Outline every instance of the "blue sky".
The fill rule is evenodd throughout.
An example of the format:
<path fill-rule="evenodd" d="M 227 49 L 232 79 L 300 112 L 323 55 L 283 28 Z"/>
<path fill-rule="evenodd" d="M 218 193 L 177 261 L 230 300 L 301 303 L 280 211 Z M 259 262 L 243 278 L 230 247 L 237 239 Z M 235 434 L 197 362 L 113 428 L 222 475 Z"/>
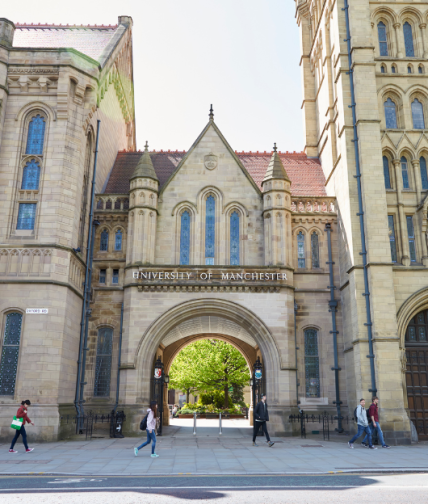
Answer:
<path fill-rule="evenodd" d="M 78 0 L 60 2 L 24 0 L 3 5 L 1 15 L 17 22 L 77 24 L 116 24 L 118 15 L 131 15 L 134 22 L 133 36 L 134 46 L 134 76 L 137 128 L 137 145 L 141 150 L 147 138 L 151 149 L 187 150 L 208 121 L 209 104 L 213 103 L 216 122 L 233 148 L 240 151 L 270 151 L 276 141 L 280 150 L 301 151 L 304 145 L 301 108 L 302 97 L 299 61 L 300 57 L 298 28 L 295 21 L 295 2 L 290 0 L 131 0 L 94 2 Z M 73 9 L 65 10 L 64 5 L 70 5 Z"/>

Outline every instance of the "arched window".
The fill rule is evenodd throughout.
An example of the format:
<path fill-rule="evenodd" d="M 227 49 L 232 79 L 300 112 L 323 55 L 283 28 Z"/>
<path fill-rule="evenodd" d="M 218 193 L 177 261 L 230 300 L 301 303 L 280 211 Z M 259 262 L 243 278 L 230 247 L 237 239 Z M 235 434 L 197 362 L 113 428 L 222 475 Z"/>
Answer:
<path fill-rule="evenodd" d="M 314 231 L 311 236 L 311 244 L 312 264 L 312 268 L 318 268 L 320 267 L 319 256 L 319 239 L 318 234 Z"/>
<path fill-rule="evenodd" d="M 407 160 L 403 155 L 401 158 L 402 177 L 403 181 L 403 188 L 405 189 L 409 189 L 410 185 L 409 187 L 408 169 L 408 165 Z"/>
<path fill-rule="evenodd" d="M 397 262 L 396 238 L 395 235 L 394 216 L 392 215 L 388 215 L 388 220 L 389 236 L 390 242 L 391 258 L 392 262 Z"/>
<path fill-rule="evenodd" d="M 239 250 L 240 252 L 239 233 L 239 229 L 240 225 L 239 220 L 239 216 L 238 212 L 234 211 L 230 217 L 230 265 L 239 265 L 240 263 Z"/>
<path fill-rule="evenodd" d="M 390 99 L 392 98 L 388 98 L 384 103 L 384 109 L 386 125 L 386 128 L 391 129 L 396 129 L 397 127 L 396 107 L 395 103 Z"/>
<path fill-rule="evenodd" d="M 405 22 L 403 26 L 404 39 L 405 43 L 405 47 L 406 57 L 414 57 L 414 51 L 413 40 L 412 29 L 411 25 L 407 22 Z"/>
<path fill-rule="evenodd" d="M 396 71 L 396 66 L 394 65 L 392 65 L 391 69 L 392 73 L 394 73 L 395 75 Z"/>
<path fill-rule="evenodd" d="M 419 100 L 415 98 L 412 103 L 411 106 L 413 122 L 413 125 L 414 129 L 423 129 L 425 128 L 424 121 L 423 106 L 421 102 Z"/>
<path fill-rule="evenodd" d="M 109 230 L 105 229 L 101 232 L 100 247 L 100 251 L 108 251 L 108 240 L 109 236 L 108 231 Z"/>
<path fill-rule="evenodd" d="M 205 241 L 205 265 L 214 265 L 215 251 L 215 198 L 211 195 L 207 198 L 206 205 L 206 218 Z"/>
<path fill-rule="evenodd" d="M 39 113 L 36 116 L 32 118 L 29 124 L 28 128 L 28 132 L 26 150 L 26 154 L 42 155 L 43 151 L 45 128 L 45 120 Z"/>
<path fill-rule="evenodd" d="M 121 251 L 122 249 L 122 232 L 119 228 L 116 232 L 115 237 L 115 246 L 114 250 L 117 251 Z"/>
<path fill-rule="evenodd" d="M 423 68 L 420 64 L 418 68 L 418 73 L 421 74 L 423 74 Z"/>
<path fill-rule="evenodd" d="M 306 393 L 306 397 L 311 397 L 315 398 L 320 397 L 320 381 L 319 366 L 318 343 L 318 335 L 316 329 L 307 329 L 304 334 L 305 358 L 305 373 Z"/>
<path fill-rule="evenodd" d="M 303 231 L 300 231 L 297 236 L 297 243 L 298 263 L 298 268 L 305 268 L 305 237 L 302 232 Z"/>
<path fill-rule="evenodd" d="M 411 216 L 406 216 L 407 228 L 409 245 L 409 249 L 411 262 L 416 262 L 416 252 L 415 239 L 415 235 L 413 221 L 413 217 Z"/>
<path fill-rule="evenodd" d="M 40 167 L 39 163 L 35 160 L 27 161 L 23 171 L 23 173 L 21 189 L 28 190 L 39 190 Z"/>
<path fill-rule="evenodd" d="M 412 72 L 412 67 L 409 65 L 407 68 L 408 74 L 411 74 Z"/>
<path fill-rule="evenodd" d="M 190 215 L 188 211 L 184 211 L 181 216 L 180 246 L 180 265 L 190 265 Z"/>
<path fill-rule="evenodd" d="M 8 313 L 6 316 L 6 321 L 2 344 L 2 348 L 0 364 L 0 396 L 9 395 L 14 395 L 15 391 L 16 377 L 18 364 L 20 340 L 21 336 L 22 318 L 22 314 L 18 313 Z"/>
<path fill-rule="evenodd" d="M 428 183 L 427 168 L 426 161 L 424 157 L 421 157 L 420 160 L 420 170 L 422 185 L 422 189 L 424 190 L 428 190 Z"/>
<path fill-rule="evenodd" d="M 94 390 L 94 396 L 102 397 L 109 396 L 110 392 L 111 371 L 112 357 L 113 329 L 105 327 L 98 330 L 97 347 Z"/>
<path fill-rule="evenodd" d="M 386 31 L 386 27 L 384 23 L 383 22 L 379 22 L 377 26 L 378 28 L 378 34 L 379 46 L 380 56 L 388 56 L 387 38 Z"/>
<path fill-rule="evenodd" d="M 389 161 L 387 157 L 385 156 L 383 156 L 383 164 L 384 176 L 385 188 L 387 189 L 391 189 L 390 173 L 389 168 Z"/>
<path fill-rule="evenodd" d="M 386 73 L 386 69 L 384 65 L 381 65 L 381 73 Z"/>

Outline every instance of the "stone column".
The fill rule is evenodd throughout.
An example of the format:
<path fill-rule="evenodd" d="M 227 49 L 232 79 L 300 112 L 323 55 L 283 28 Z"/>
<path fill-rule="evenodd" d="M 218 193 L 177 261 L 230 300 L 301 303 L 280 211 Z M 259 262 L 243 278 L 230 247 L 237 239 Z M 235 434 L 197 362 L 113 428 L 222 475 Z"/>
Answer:
<path fill-rule="evenodd" d="M 401 25 L 400 23 L 396 23 L 393 25 L 395 30 L 396 48 L 397 58 L 403 58 L 404 53 L 403 51 L 402 38 L 400 33 L 399 32 Z"/>
<path fill-rule="evenodd" d="M 404 205 L 402 199 L 402 184 L 401 161 L 398 159 L 394 159 L 393 162 L 395 168 L 398 211 L 399 222 L 397 227 L 398 235 L 400 239 L 402 256 L 401 261 L 403 265 L 408 266 L 410 265 L 410 254 L 408 241 L 407 228 L 406 217 L 404 211 Z"/>
<path fill-rule="evenodd" d="M 416 205 L 420 205 L 419 204 L 421 200 L 421 195 L 422 187 L 421 180 L 420 167 L 420 163 L 419 159 L 413 159 L 412 162 L 414 172 L 414 176 L 416 193 Z"/>
<path fill-rule="evenodd" d="M 421 30 L 422 47 L 423 51 L 423 58 L 426 59 L 428 58 L 428 53 L 426 50 L 426 23 L 421 23 L 419 26 Z"/>

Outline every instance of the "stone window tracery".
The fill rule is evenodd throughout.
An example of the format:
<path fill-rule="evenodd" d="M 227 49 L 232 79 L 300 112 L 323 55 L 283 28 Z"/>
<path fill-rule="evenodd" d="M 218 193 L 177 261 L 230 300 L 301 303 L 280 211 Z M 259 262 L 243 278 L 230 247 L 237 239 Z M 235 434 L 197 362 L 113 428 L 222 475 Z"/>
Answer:
<path fill-rule="evenodd" d="M 318 332 L 314 329 L 307 329 L 304 333 L 305 361 L 305 373 L 306 397 L 316 398 L 320 397 L 320 383 L 318 339 Z"/>
<path fill-rule="evenodd" d="M 406 57 L 413 57 L 415 56 L 414 51 L 413 36 L 412 31 L 412 26 L 407 22 L 406 21 L 403 25 L 403 32 L 404 36 L 405 48 Z"/>
<path fill-rule="evenodd" d="M 27 141 L 26 150 L 26 154 L 42 155 L 43 151 L 44 140 L 45 130 L 45 118 L 38 114 L 33 117 L 29 123 L 28 128 Z"/>
<path fill-rule="evenodd" d="M 408 163 L 406 157 L 402 156 L 401 159 L 401 168 L 402 172 L 403 188 L 405 189 L 409 189 L 410 187 L 409 183 L 408 168 Z"/>
<path fill-rule="evenodd" d="M 297 246 L 298 264 L 298 268 L 304 268 L 306 267 L 305 260 L 305 237 L 302 231 L 300 231 L 297 236 Z"/>
<path fill-rule="evenodd" d="M 390 99 L 392 98 L 387 98 L 387 99 L 384 103 L 384 110 L 385 116 L 386 128 L 391 129 L 397 129 L 397 123 L 396 104 Z"/>
<path fill-rule="evenodd" d="M 421 102 L 416 98 L 412 101 L 411 106 L 413 122 L 413 128 L 416 129 L 424 129 L 425 127 L 424 121 L 423 106 Z"/>
<path fill-rule="evenodd" d="M 22 313 L 8 313 L 6 316 L 5 330 L 3 336 L 1 357 L 0 364 L 0 395 L 15 395 L 16 378 L 18 365 L 19 351 L 21 339 L 22 321 Z"/>
<path fill-rule="evenodd" d="M 209 195 L 206 201 L 206 214 L 205 237 L 205 265 L 214 265 L 215 251 L 215 201 L 214 196 Z"/>
<path fill-rule="evenodd" d="M 238 212 L 234 211 L 230 217 L 230 265 L 240 265 L 240 248 L 239 237 L 240 221 Z"/>
<path fill-rule="evenodd" d="M 109 396 L 110 392 L 111 370 L 113 339 L 113 329 L 111 328 L 105 327 L 98 330 L 96 363 L 95 372 L 94 396 L 101 397 Z"/>
<path fill-rule="evenodd" d="M 100 245 L 100 251 L 108 251 L 108 242 L 109 234 L 107 229 L 105 229 L 101 232 Z"/>
<path fill-rule="evenodd" d="M 311 244 L 312 264 L 312 268 L 318 268 L 320 267 L 319 256 L 319 239 L 318 234 L 314 231 L 311 236 Z"/>
<path fill-rule="evenodd" d="M 186 209 L 181 215 L 180 245 L 180 265 L 190 265 L 190 214 Z"/>
<path fill-rule="evenodd" d="M 40 164 L 34 159 L 26 162 L 26 164 L 23 170 L 23 173 L 21 189 L 26 190 L 39 190 L 40 168 Z"/>
<path fill-rule="evenodd" d="M 388 56 L 387 37 L 386 28 L 385 24 L 381 21 L 382 22 L 379 22 L 377 26 L 378 30 L 378 34 L 379 48 L 380 56 Z"/>
<path fill-rule="evenodd" d="M 115 237 L 115 246 L 114 250 L 117 251 L 121 251 L 122 249 L 122 232 L 119 228 L 116 232 Z"/>

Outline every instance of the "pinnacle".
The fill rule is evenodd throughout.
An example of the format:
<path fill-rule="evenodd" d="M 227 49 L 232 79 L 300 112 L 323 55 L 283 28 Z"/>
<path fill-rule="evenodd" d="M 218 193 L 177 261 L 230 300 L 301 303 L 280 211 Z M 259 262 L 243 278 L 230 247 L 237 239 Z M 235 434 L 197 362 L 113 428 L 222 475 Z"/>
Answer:
<path fill-rule="evenodd" d="M 132 179 L 139 177 L 144 178 L 150 178 L 158 181 L 150 155 L 148 149 L 148 144 L 146 140 L 145 148 L 144 152 L 139 161 L 137 165 L 131 178 Z"/>
<path fill-rule="evenodd" d="M 263 183 L 271 179 L 279 179 L 286 180 L 290 182 L 290 180 L 286 172 L 277 150 L 276 143 L 275 143 L 271 159 L 268 166 L 263 182 Z"/>

